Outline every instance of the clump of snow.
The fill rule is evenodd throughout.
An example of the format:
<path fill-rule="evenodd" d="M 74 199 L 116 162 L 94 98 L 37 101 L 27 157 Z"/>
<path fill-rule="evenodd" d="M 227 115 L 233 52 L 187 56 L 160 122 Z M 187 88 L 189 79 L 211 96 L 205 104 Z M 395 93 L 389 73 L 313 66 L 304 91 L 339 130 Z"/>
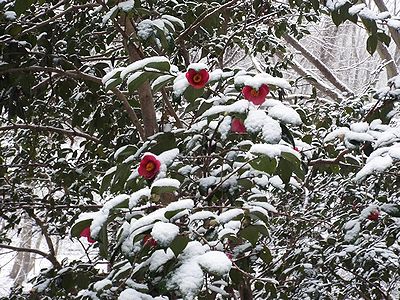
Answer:
<path fill-rule="evenodd" d="M 204 114 L 200 117 L 206 117 L 217 114 L 222 113 L 245 113 L 249 108 L 251 103 L 248 101 L 243 99 L 238 101 L 237 101 L 229 105 L 219 105 L 213 106 L 209 109 L 203 113 Z"/>
<path fill-rule="evenodd" d="M 324 141 L 324 143 L 327 143 L 332 141 L 339 137 L 339 138 L 344 139 L 345 135 L 350 129 L 346 127 L 341 127 L 334 130 L 325 136 Z"/>
<path fill-rule="evenodd" d="M 168 261 L 174 258 L 175 256 L 173 252 L 169 247 L 167 250 L 160 249 L 155 251 L 154 252 L 151 256 L 150 258 L 149 269 L 151 271 L 155 271 L 161 267 Z"/>
<path fill-rule="evenodd" d="M 296 125 L 301 125 L 302 121 L 300 115 L 292 108 L 288 106 L 281 104 L 279 105 L 275 105 L 268 110 L 268 115 L 285 123 Z"/>
<path fill-rule="evenodd" d="M 349 8 L 349 11 L 348 11 L 350 15 L 354 15 L 357 14 L 367 6 L 363 3 L 361 4 L 355 5 Z"/>
<path fill-rule="evenodd" d="M 194 201 L 190 199 L 185 199 L 177 201 L 171 203 L 165 208 L 167 212 L 168 211 L 173 211 L 187 209 L 192 209 L 194 206 Z"/>
<path fill-rule="evenodd" d="M 327 8 L 332 11 L 337 10 L 344 5 L 350 2 L 347 0 L 327 0 L 325 5 L 326 5 Z"/>
<path fill-rule="evenodd" d="M 204 211 L 199 211 L 193 214 L 189 217 L 190 221 L 191 222 L 197 220 L 204 220 L 210 218 L 216 218 L 216 215 L 213 213 L 209 211 L 203 210 Z"/>
<path fill-rule="evenodd" d="M 249 205 L 258 206 L 264 208 L 264 209 L 274 213 L 278 213 L 277 209 L 272 205 L 266 202 L 250 202 Z M 249 199 L 251 199 L 250 197 Z"/>
<path fill-rule="evenodd" d="M 263 144 L 256 144 L 252 145 L 249 151 L 249 153 L 254 154 L 260 154 L 265 155 L 271 158 L 273 158 L 277 157 L 281 155 L 281 150 L 277 145 Z"/>
<path fill-rule="evenodd" d="M 277 77 L 274 77 L 270 75 L 265 73 L 261 73 L 254 76 L 252 76 L 248 75 L 243 72 L 238 72 L 235 77 L 234 80 L 234 84 L 237 85 L 245 85 L 250 86 L 256 89 L 259 89 L 263 84 L 268 85 L 273 85 L 282 88 L 290 89 L 291 87 L 290 85 L 285 79 Z"/>
<path fill-rule="evenodd" d="M 355 122 L 357 123 L 352 123 L 350 126 L 350 130 L 355 132 L 362 133 L 367 132 L 369 128 L 369 124 L 365 122 Z"/>
<path fill-rule="evenodd" d="M 110 280 L 106 278 L 96 282 L 93 287 L 95 291 L 100 291 L 106 288 L 108 289 L 109 288 L 113 285 L 112 284 L 111 280 Z"/>
<path fill-rule="evenodd" d="M 226 254 L 220 251 L 210 251 L 198 257 L 198 262 L 201 267 L 209 273 L 220 276 L 227 274 L 230 270 L 232 266 L 232 262 L 231 261 L 226 255 Z"/>
<path fill-rule="evenodd" d="M 381 156 L 375 157 L 368 162 L 366 164 L 360 171 L 356 174 L 355 179 L 358 183 L 362 181 L 368 176 L 375 173 L 381 173 L 385 171 L 393 165 L 393 159 L 388 155 L 384 155 L 386 156 Z"/>
<path fill-rule="evenodd" d="M 146 40 L 151 36 L 154 34 L 153 23 L 151 20 L 147 19 L 146 19 L 137 24 L 137 33 L 138 37 L 144 40 Z"/>
<path fill-rule="evenodd" d="M 142 199 L 146 199 L 150 198 L 151 194 L 151 192 L 150 188 L 146 187 L 144 188 L 139 190 L 131 194 L 129 200 L 129 208 L 132 208 L 138 205 L 138 204 Z"/>
<path fill-rule="evenodd" d="M 201 289 L 203 285 L 203 278 L 204 274 L 201 268 L 195 259 L 183 263 L 180 267 L 176 269 L 171 278 L 167 282 L 167 288 L 172 289 L 177 288 L 182 295 L 183 295 L 184 299 L 191 300 L 195 299 L 198 293 Z M 136 299 L 135 297 L 130 299 Z"/>
<path fill-rule="evenodd" d="M 264 125 L 262 129 L 262 138 L 263 138 L 265 142 L 273 144 L 275 143 L 279 143 L 282 137 L 282 129 L 279 123 L 275 120 L 267 116 L 264 121 Z"/>
<path fill-rule="evenodd" d="M 4 17 L 6 20 L 13 21 L 15 20 L 17 16 L 15 12 L 13 11 L 5 11 L 4 13 Z"/>
<path fill-rule="evenodd" d="M 204 70 L 202 69 L 208 70 L 208 66 L 204 63 L 191 63 L 188 67 L 187 69 L 189 70 L 192 69 L 196 71 L 197 71 Z"/>
<path fill-rule="evenodd" d="M 182 29 L 186 28 L 185 27 L 185 26 L 184 22 L 180 19 L 176 17 L 169 15 L 162 15 L 161 18 L 164 19 L 165 19 L 173 23 L 178 24 L 181 28 Z"/>
<path fill-rule="evenodd" d="M 345 235 L 344 240 L 348 242 L 352 241 L 356 239 L 359 233 L 361 228 L 360 223 L 358 220 L 350 220 L 344 225 Z"/>
<path fill-rule="evenodd" d="M 124 68 L 125 67 L 119 67 L 114 69 L 113 69 L 109 72 L 104 75 L 102 79 L 102 83 L 105 84 L 111 79 L 117 76 Z"/>
<path fill-rule="evenodd" d="M 398 30 L 400 29 L 400 20 L 395 19 L 391 19 L 387 21 L 387 24 L 388 26 Z"/>
<path fill-rule="evenodd" d="M 134 62 L 126 67 L 125 67 L 123 71 L 122 70 L 120 76 L 123 80 L 125 78 L 128 73 L 134 72 L 143 68 L 147 65 L 151 63 L 158 63 L 162 62 L 165 63 L 165 62 L 169 63 L 169 59 L 163 56 L 153 56 L 155 57 L 150 57 L 139 60 Z"/>
<path fill-rule="evenodd" d="M 169 178 L 163 178 L 157 180 L 152 183 L 151 188 L 156 187 L 173 187 L 176 189 L 178 189 L 180 187 L 180 183 L 178 180 Z"/>
<path fill-rule="evenodd" d="M 158 222 L 154 224 L 154 225 L 151 232 L 152 237 L 163 247 L 169 246 L 175 238 L 179 233 L 179 228 L 178 226 L 174 224 L 161 222 Z"/>
<path fill-rule="evenodd" d="M 243 210 L 238 208 L 233 208 L 235 209 L 230 209 L 222 213 L 217 217 L 217 221 L 222 224 L 224 224 L 239 216 L 243 214 Z"/>

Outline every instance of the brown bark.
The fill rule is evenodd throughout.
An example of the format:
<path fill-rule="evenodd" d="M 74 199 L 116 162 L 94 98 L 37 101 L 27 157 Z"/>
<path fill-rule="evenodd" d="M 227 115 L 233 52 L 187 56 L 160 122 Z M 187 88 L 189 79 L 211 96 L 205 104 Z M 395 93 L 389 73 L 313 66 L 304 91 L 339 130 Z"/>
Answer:
<path fill-rule="evenodd" d="M 389 27 L 388 26 L 390 34 L 398 49 L 400 49 L 400 34 L 395 28 Z M 383 1 L 384 0 L 374 0 L 375 4 L 376 4 L 380 11 L 380 12 L 384 12 L 388 11 L 388 9 Z"/>
<path fill-rule="evenodd" d="M 397 67 L 393 59 L 386 46 L 380 42 L 378 40 L 377 51 L 382 60 L 386 61 L 387 62 L 385 67 L 388 79 L 389 79 L 397 75 L 398 75 Z"/>
<path fill-rule="evenodd" d="M 342 92 L 350 95 L 354 94 L 354 93 L 329 70 L 322 61 L 309 51 L 303 46 L 295 39 L 286 33 L 283 37 L 292 47 L 301 52 L 301 54 L 317 68 L 329 82 Z"/>
<path fill-rule="evenodd" d="M 149 81 L 145 81 L 138 89 L 139 101 L 142 113 L 144 128 L 145 137 L 148 137 L 158 132 L 156 115 L 154 102 L 151 87 Z M 129 37 L 135 34 L 135 30 L 132 24 L 130 19 L 126 17 L 124 21 L 125 30 L 123 35 L 124 41 L 124 45 L 128 54 L 130 62 L 134 62 L 143 59 L 143 53 L 133 44 L 129 41 Z"/>

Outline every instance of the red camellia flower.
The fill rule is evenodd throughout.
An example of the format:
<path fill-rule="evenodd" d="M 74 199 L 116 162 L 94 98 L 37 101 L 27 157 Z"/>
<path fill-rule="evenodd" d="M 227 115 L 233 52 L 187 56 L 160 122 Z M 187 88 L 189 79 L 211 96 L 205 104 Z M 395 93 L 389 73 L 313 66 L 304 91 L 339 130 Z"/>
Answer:
<path fill-rule="evenodd" d="M 379 210 L 375 210 L 373 211 L 369 214 L 367 218 L 372 221 L 377 221 L 379 217 L 380 213 Z"/>
<path fill-rule="evenodd" d="M 139 175 L 140 175 L 147 179 L 153 179 L 158 173 L 159 172 L 161 163 L 160 162 L 154 155 L 148 154 L 142 158 L 138 170 Z"/>
<path fill-rule="evenodd" d="M 95 240 L 91 238 L 90 231 L 90 227 L 85 227 L 87 228 L 84 228 L 80 234 L 81 237 L 86 237 L 88 242 L 90 243 L 94 243 L 95 241 Z"/>
<path fill-rule="evenodd" d="M 242 91 L 244 98 L 250 101 L 255 105 L 259 105 L 265 102 L 266 97 L 269 93 L 269 88 L 266 84 L 262 84 L 258 89 L 245 85 Z"/>
<path fill-rule="evenodd" d="M 157 242 L 150 234 L 146 234 L 143 238 L 143 244 L 146 246 L 155 247 L 157 246 Z"/>
<path fill-rule="evenodd" d="M 203 69 L 197 71 L 193 69 L 189 69 L 186 74 L 186 77 L 190 85 L 196 89 L 200 89 L 204 87 L 208 81 L 209 79 L 209 74 L 207 70 Z"/>
<path fill-rule="evenodd" d="M 231 123 L 231 131 L 236 133 L 241 134 L 246 133 L 246 129 L 244 123 L 241 119 L 237 118 L 234 118 Z"/>

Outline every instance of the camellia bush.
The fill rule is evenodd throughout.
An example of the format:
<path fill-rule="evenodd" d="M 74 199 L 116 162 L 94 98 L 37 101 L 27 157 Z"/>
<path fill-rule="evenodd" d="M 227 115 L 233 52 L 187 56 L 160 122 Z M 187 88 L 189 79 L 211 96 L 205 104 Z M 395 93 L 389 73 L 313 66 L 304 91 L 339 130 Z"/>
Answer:
<path fill-rule="evenodd" d="M 20 229 L 22 215 L 30 217 L 45 237 L 48 249 L 29 251 L 45 257 L 52 265 L 30 281 L 34 287 L 28 292 L 17 285 L 7 299 L 394 299 L 399 296 L 400 138 L 399 104 L 400 76 L 391 78 L 385 87 L 371 87 L 361 95 L 341 94 L 337 99 L 313 88 L 308 97 L 294 95 L 298 82 L 285 77 L 293 59 L 280 39 L 299 39 L 308 33 L 304 22 L 317 22 L 321 14 L 330 14 L 337 26 L 346 20 L 364 22 L 370 35 L 367 47 L 370 54 L 390 37 L 383 24 L 360 13 L 365 9 L 344 1 L 290 1 L 286 3 L 271 1 L 159 1 L 2 1 L 1 47 L 3 62 L 0 66 L 2 151 L 0 155 L 1 205 L 0 217 L 8 222 L 0 236 L 0 247 L 21 252 L 31 249 L 12 245 L 9 232 Z M 87 253 L 87 260 L 58 260 L 53 244 L 54 236 L 79 240 Z"/>

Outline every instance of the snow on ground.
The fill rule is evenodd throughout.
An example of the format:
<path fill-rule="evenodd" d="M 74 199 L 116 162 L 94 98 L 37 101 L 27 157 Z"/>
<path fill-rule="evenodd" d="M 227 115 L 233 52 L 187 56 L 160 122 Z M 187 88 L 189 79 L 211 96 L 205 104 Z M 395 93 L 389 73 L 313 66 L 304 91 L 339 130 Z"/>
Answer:
<path fill-rule="evenodd" d="M 10 289 L 13 286 L 14 280 L 9 276 L 15 262 L 16 252 L 5 249 L 0 249 L 0 297 L 4 297 L 8 296 Z M 77 260 L 86 261 L 87 257 L 81 245 L 77 239 L 72 240 L 68 237 L 58 242 L 58 253 L 57 258 L 60 263 L 64 258 L 70 261 Z M 23 284 L 24 291 L 28 291 L 32 288 L 32 284 L 26 282 L 38 275 L 41 269 L 51 267 L 51 263 L 46 259 L 38 255 L 33 255 L 31 260 L 35 262 L 32 269 L 28 274 L 27 279 Z M 38 249 L 44 252 L 48 252 L 48 249 L 44 238 L 43 238 Z M 12 238 L 13 246 L 19 246 L 23 247 L 23 243 L 21 246 L 21 237 Z M 39 235 L 35 233 L 32 239 L 32 248 L 33 248 Z M 89 251 L 89 255 L 94 257 L 98 250 L 91 249 L 93 250 Z M 81 241 L 86 248 L 88 244 L 85 238 L 81 238 Z M 57 244 L 53 238 L 54 247 L 57 247 Z"/>

